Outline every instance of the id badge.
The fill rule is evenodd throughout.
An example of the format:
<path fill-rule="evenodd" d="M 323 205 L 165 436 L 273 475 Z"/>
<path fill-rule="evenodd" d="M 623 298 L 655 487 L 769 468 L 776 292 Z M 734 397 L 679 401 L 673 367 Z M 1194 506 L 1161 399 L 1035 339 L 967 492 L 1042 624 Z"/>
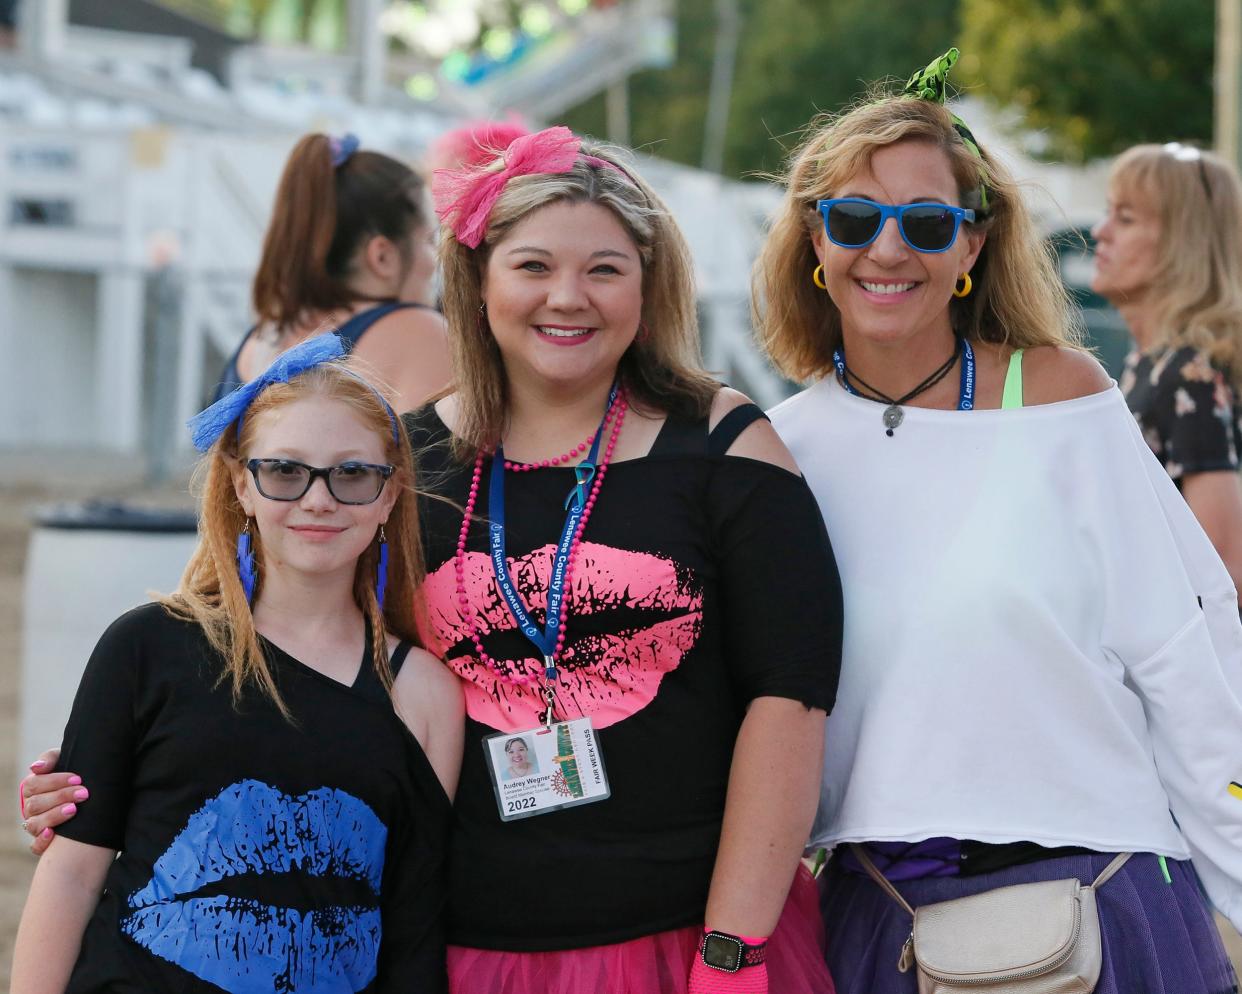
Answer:
<path fill-rule="evenodd" d="M 484 739 L 483 744 L 501 819 L 507 821 L 530 817 L 607 799 L 611 794 L 596 733 L 589 716 L 513 733 L 497 733 Z"/>

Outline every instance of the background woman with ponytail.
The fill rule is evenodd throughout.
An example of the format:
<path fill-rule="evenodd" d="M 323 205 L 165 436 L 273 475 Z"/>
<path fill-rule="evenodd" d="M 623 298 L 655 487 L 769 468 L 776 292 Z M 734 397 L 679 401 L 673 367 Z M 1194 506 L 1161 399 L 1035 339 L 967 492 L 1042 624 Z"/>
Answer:
<path fill-rule="evenodd" d="M 221 396 L 259 373 L 280 353 L 308 337 L 332 328 L 394 390 L 397 411 L 414 407 L 449 383 L 445 322 L 431 306 L 435 228 L 423 179 L 405 164 L 380 153 L 359 149 L 357 137 L 314 134 L 302 138 L 292 151 L 281 178 L 252 291 L 252 301 L 257 320 L 226 365 L 216 396 Z"/>
<path fill-rule="evenodd" d="M 326 334 L 293 348 L 264 373 L 195 419 L 195 444 L 208 450 L 198 546 L 175 593 L 123 615 L 104 633 L 86 668 L 65 734 L 63 756 L 93 789 L 94 799 L 52 840 L 35 875 L 16 944 L 11 989 L 17 994 L 128 990 L 341 992 L 382 991 L 441 994 L 445 983 L 441 915 L 444 842 L 460 760 L 462 705 L 458 680 L 418 644 L 416 609 L 421 557 L 409 446 L 389 403 L 344 360 L 339 338 Z"/>

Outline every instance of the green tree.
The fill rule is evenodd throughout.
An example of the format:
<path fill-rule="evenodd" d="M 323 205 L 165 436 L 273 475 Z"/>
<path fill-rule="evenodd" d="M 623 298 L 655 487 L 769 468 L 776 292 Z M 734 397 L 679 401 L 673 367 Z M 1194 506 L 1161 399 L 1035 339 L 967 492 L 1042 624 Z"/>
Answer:
<path fill-rule="evenodd" d="M 258 38 L 280 44 L 308 43 L 318 48 L 332 50 L 342 46 L 346 39 L 347 0 L 160 0 L 165 6 L 245 38 Z"/>
<path fill-rule="evenodd" d="M 1046 131 L 1049 156 L 1076 161 L 1115 153 L 1133 143 L 1177 139 L 1211 140 L 1215 0 L 962 0 L 963 50 L 978 58 L 963 59 L 963 68 L 973 70 L 990 100 L 1020 109 L 1026 126 Z"/>
<path fill-rule="evenodd" d="M 839 110 L 864 90 L 867 83 L 883 77 L 903 78 L 954 43 L 959 0 L 839 0 L 812 6 L 801 0 L 741 0 L 742 24 L 726 141 L 725 172 L 736 177 L 776 171 L 809 120 L 818 112 Z M 673 67 L 636 74 L 630 81 L 631 143 L 666 158 L 697 165 L 701 160 L 716 24 L 713 0 L 680 0 L 677 6 L 678 57 Z M 569 126 L 597 135 L 606 132 L 602 99 L 597 97 L 566 115 Z"/>
<path fill-rule="evenodd" d="M 630 120 L 630 144 L 634 147 L 669 160 L 698 165 L 701 159 L 715 29 L 714 0 L 678 0 L 676 7 L 677 54 L 674 64 L 666 68 L 642 71 L 629 79 Z M 580 133 L 607 137 L 604 97 L 601 93 L 563 115 L 563 122 Z"/>
<path fill-rule="evenodd" d="M 842 0 L 808 7 L 803 0 L 763 0 L 755 5 L 740 54 L 738 81 L 731 110 L 727 161 L 736 171 L 777 168 L 787 147 L 796 142 L 808 120 L 818 112 L 837 112 L 857 98 L 872 81 L 888 78 L 904 79 L 956 42 L 958 0 L 905 0 L 883 3 L 872 0 Z"/>

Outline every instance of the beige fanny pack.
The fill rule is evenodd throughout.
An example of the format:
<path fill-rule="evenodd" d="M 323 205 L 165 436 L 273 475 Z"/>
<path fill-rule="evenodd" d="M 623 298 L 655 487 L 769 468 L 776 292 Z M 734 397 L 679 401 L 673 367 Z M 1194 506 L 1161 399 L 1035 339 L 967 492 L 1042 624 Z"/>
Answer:
<path fill-rule="evenodd" d="M 871 877 L 913 917 L 913 930 L 902 951 L 897 968 L 903 973 L 916 966 L 919 994 L 951 994 L 967 990 L 980 994 L 1088 994 L 1095 989 L 1102 963 L 1101 939 L 1094 892 L 1121 868 L 1132 854 L 1119 854 L 1088 887 L 1072 878 L 1007 886 L 948 901 L 912 908 L 876 867 L 862 846 L 851 844 L 852 851 Z"/>

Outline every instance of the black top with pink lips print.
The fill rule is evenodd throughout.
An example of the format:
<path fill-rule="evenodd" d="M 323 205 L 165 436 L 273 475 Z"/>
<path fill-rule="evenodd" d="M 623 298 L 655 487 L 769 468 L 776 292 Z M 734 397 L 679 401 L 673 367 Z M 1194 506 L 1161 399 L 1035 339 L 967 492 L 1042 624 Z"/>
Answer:
<path fill-rule="evenodd" d="M 1119 385 L 1150 447 L 1180 490 L 1184 475 L 1212 471 L 1236 471 L 1239 467 L 1239 453 L 1242 448 L 1242 410 L 1226 373 L 1212 364 L 1207 354 L 1189 345 L 1146 353 L 1135 351 L 1128 355 Z"/>
<path fill-rule="evenodd" d="M 473 465 L 451 459 L 448 430 L 431 407 L 403 416 L 419 461 L 419 487 L 455 503 L 428 496 L 420 503 L 429 576 L 425 586 L 434 646 L 465 681 L 467 736 L 450 863 L 449 938 L 461 946 L 519 951 L 570 949 L 621 941 L 702 922 L 722 819 L 733 745 L 748 703 L 761 695 L 788 698 L 828 711 L 834 700 L 840 663 L 842 606 L 839 578 L 817 505 L 802 478 L 764 462 L 715 454 L 704 425 L 669 420 L 648 457 L 611 464 L 583 539 L 571 585 L 559 694 L 561 717 L 592 716 L 613 792 L 605 801 L 511 823 L 499 820 L 481 743 L 487 735 L 532 729 L 542 714 L 537 689 L 502 681 L 479 661 L 457 598 L 454 557 Z M 512 575 L 536 624 L 543 624 L 552 554 L 574 477 L 570 468 L 511 474 L 506 482 L 506 524 Z M 465 580 L 486 652 L 497 660 L 522 660 L 523 672 L 536 674 L 543 663 L 517 628 L 497 589 L 486 550 L 487 493 L 483 486 L 467 545 Z"/>

